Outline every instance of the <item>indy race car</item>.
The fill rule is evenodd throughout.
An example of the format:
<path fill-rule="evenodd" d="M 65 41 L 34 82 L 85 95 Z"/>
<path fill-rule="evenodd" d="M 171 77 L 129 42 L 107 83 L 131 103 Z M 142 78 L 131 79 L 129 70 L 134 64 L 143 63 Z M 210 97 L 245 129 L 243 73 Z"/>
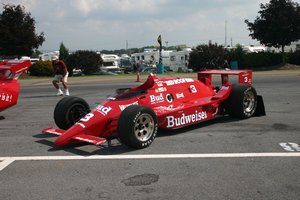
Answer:
<path fill-rule="evenodd" d="M 48 133 L 60 136 L 55 141 L 56 146 L 62 146 L 79 142 L 86 142 L 96 145 L 100 145 L 113 138 L 118 138 L 124 144 L 132 148 L 138 149 L 148 147 L 155 139 L 158 129 L 176 129 L 212 119 L 222 115 L 229 115 L 236 118 L 245 119 L 255 115 L 260 116 L 265 115 L 264 103 L 262 97 L 257 94 L 255 89 L 252 85 L 252 70 L 208 70 L 198 72 L 198 79 L 186 78 L 158 78 L 156 75 L 150 74 L 145 82 L 137 87 L 120 89 L 117 90 L 115 95 L 91 110 L 86 101 L 79 97 L 66 97 L 60 100 L 57 104 L 54 111 L 54 120 L 59 129 L 55 128 L 47 128 L 43 129 L 43 133 Z M 214 86 L 212 79 L 215 75 L 221 77 L 220 83 L 218 87 Z M 232 84 L 229 79 L 230 75 L 238 75 L 237 84 Z"/>
<path fill-rule="evenodd" d="M 18 81 L 19 76 L 24 72 L 30 68 L 31 64 L 30 60 L 6 60 L 1 62 L 0 63 L 0 112 L 4 110 L 17 104 L 19 94 L 20 90 L 20 85 Z"/>

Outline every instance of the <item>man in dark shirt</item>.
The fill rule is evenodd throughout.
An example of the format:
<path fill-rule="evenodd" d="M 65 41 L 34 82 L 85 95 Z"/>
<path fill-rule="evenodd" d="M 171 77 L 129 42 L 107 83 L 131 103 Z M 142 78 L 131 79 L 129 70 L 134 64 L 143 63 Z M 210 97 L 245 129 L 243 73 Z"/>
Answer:
<path fill-rule="evenodd" d="M 52 64 L 55 76 L 54 77 L 52 82 L 54 86 L 58 91 L 57 95 L 59 96 L 63 95 L 63 93 L 58 84 L 61 82 L 65 90 L 65 95 L 68 96 L 70 95 L 67 84 L 68 73 L 67 68 L 65 64 L 62 60 L 59 60 L 57 56 L 54 56 L 52 59 Z"/>

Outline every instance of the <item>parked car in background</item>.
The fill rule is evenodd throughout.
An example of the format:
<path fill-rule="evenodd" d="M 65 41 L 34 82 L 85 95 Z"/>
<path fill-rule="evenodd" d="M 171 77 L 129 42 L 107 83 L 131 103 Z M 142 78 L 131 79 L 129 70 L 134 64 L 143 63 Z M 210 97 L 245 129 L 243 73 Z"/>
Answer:
<path fill-rule="evenodd" d="M 84 74 L 81 69 L 73 69 L 72 76 L 83 76 Z"/>
<path fill-rule="evenodd" d="M 133 65 L 131 61 L 130 57 L 121 57 L 120 62 L 120 67 L 122 71 L 127 74 L 133 72 Z"/>

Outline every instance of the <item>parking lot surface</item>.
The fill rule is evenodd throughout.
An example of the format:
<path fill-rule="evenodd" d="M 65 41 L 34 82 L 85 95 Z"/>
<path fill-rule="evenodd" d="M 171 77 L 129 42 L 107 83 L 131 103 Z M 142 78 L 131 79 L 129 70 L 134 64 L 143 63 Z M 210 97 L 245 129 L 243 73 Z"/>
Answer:
<path fill-rule="evenodd" d="M 111 145 L 106 144 L 99 147 L 91 145 L 77 145 L 61 148 L 53 146 L 54 138 L 41 133 L 42 128 L 55 126 L 53 115 L 55 105 L 62 97 L 55 96 L 55 91 L 51 83 L 51 78 L 47 79 L 21 80 L 21 91 L 18 105 L 2 112 L 0 123 L 0 199 L 153 199 L 298 199 L 300 192 L 299 170 L 300 164 L 300 139 L 299 134 L 300 126 L 299 122 L 300 118 L 300 71 L 296 70 L 288 71 L 262 72 L 254 73 L 253 84 L 259 94 L 263 96 L 267 115 L 262 117 L 255 117 L 244 120 L 238 120 L 227 117 L 217 119 L 174 131 L 159 131 L 158 135 L 149 148 L 138 150 L 131 149 L 121 144 L 117 140 L 113 140 Z M 136 81 L 135 76 L 111 77 L 73 78 L 69 79 L 71 95 L 83 97 L 93 107 L 105 100 L 115 89 L 133 86 L 141 83 Z M 184 76 L 196 78 L 196 74 L 186 74 Z M 140 80 L 145 80 L 146 76 L 142 76 Z"/>

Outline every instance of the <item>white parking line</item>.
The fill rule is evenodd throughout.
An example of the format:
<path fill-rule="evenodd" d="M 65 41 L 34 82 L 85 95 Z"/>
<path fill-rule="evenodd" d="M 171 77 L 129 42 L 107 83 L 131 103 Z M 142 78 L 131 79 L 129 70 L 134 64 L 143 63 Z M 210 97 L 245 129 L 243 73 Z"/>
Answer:
<path fill-rule="evenodd" d="M 296 152 L 292 153 L 291 152 L 281 153 L 270 153 L 226 153 L 204 154 L 157 154 L 135 155 L 103 155 L 81 156 L 44 156 L 10 157 L 0 157 L 0 171 L 1 171 L 15 161 L 33 161 L 54 160 L 109 160 L 132 159 L 167 159 L 190 158 L 246 158 L 251 157 L 249 158 L 258 157 L 300 157 L 300 152 Z"/>
<path fill-rule="evenodd" d="M 3 159 L 0 163 L 0 171 L 2 171 L 2 170 L 16 160 L 12 159 L 8 158 L 9 159 Z"/>

